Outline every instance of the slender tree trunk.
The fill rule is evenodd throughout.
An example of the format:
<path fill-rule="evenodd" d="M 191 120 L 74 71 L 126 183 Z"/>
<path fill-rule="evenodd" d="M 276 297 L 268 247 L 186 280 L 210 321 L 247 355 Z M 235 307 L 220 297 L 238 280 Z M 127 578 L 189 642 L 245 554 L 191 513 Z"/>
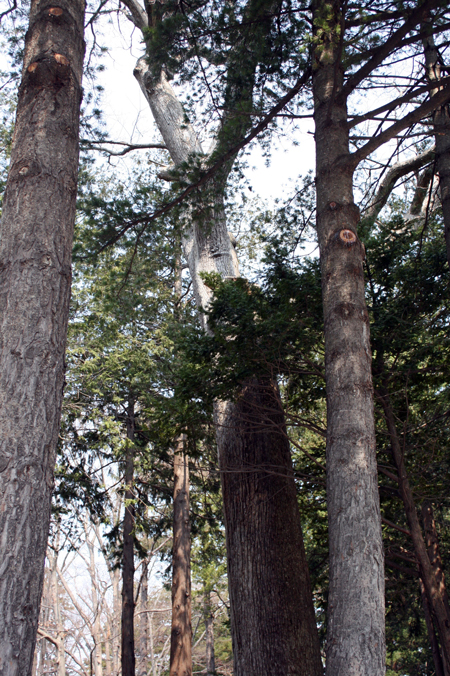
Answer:
<path fill-rule="evenodd" d="M 112 676 L 112 671 L 111 648 L 111 624 L 109 618 L 108 618 L 107 622 L 105 640 L 105 668 L 106 676 Z"/>
<path fill-rule="evenodd" d="M 127 447 L 125 459 L 125 474 L 124 478 L 125 486 L 125 500 L 123 530 L 122 582 L 122 645 L 121 652 L 122 676 L 135 676 L 134 622 L 134 538 L 133 534 L 135 521 L 134 492 L 133 488 L 134 472 L 134 444 L 135 424 L 134 403 L 130 402 L 128 410 L 127 423 Z"/>
<path fill-rule="evenodd" d="M 65 661 L 65 651 L 64 628 L 61 617 L 58 588 L 57 567 L 57 559 L 58 555 L 56 550 L 48 558 L 50 566 L 53 610 L 55 623 L 56 637 L 55 645 L 57 650 L 57 672 L 58 676 L 66 676 Z"/>
<path fill-rule="evenodd" d="M 420 576 L 423 582 L 430 605 L 431 610 L 436 623 L 443 654 L 444 672 L 448 671 L 450 651 L 450 616 L 445 586 L 440 585 L 427 551 L 405 465 L 404 457 L 397 432 L 394 415 L 387 388 L 382 388 L 379 392 L 391 443 L 392 456 L 397 470 L 399 490 L 404 504 L 406 516 L 416 557 L 420 568 Z M 439 566 L 435 560 L 435 565 Z"/>
<path fill-rule="evenodd" d="M 0 676 L 25 676 L 31 672 L 38 620 L 50 513 L 50 503 L 64 379 L 64 360 L 71 280 L 71 255 L 77 185 L 79 112 L 83 55 L 84 0 L 59 0 L 55 8 L 46 0 L 31 0 L 29 29 L 26 36 L 23 72 L 18 98 L 16 122 L 1 224 L 0 263 L 0 540 L 3 544 L 0 560 Z"/>
<path fill-rule="evenodd" d="M 427 629 L 427 631 L 431 647 L 435 669 L 436 676 L 447 676 L 444 670 L 439 643 L 436 634 L 433 622 L 431 610 L 430 606 L 423 581 L 420 577 L 419 579 L 421 597 Z"/>
<path fill-rule="evenodd" d="M 433 125 L 436 149 L 436 170 L 439 176 L 439 194 L 442 206 L 444 223 L 444 229 L 447 252 L 447 258 L 450 266 L 450 116 L 449 103 L 437 108 L 433 114 Z M 433 34 L 424 41 L 424 48 L 426 71 L 429 82 L 435 84 L 435 88 L 430 93 L 432 97 L 438 94 L 443 87 L 438 83 L 441 78 L 441 67 L 445 65 L 435 44 Z M 430 23 L 430 31 L 432 26 Z"/>
<path fill-rule="evenodd" d="M 95 540 L 90 538 L 88 516 L 86 516 L 85 531 L 86 542 L 89 554 L 89 573 L 91 581 L 91 588 L 92 608 L 94 615 L 94 620 L 92 624 L 92 635 L 94 642 L 94 646 L 93 663 L 95 676 L 102 676 L 102 637 L 100 616 L 101 610 L 100 605 L 100 601 L 97 588 L 97 575 L 95 557 Z"/>
<path fill-rule="evenodd" d="M 343 81 L 339 36 L 341 28 L 340 3 L 336 0 L 314 0 L 313 19 L 316 26 L 313 60 L 313 88 L 315 111 L 317 226 L 320 251 L 324 316 L 327 405 L 327 493 L 330 557 L 330 582 L 327 636 L 327 675 L 332 676 L 381 676 L 385 671 L 384 560 L 377 478 L 369 322 L 365 300 L 363 267 L 364 247 L 358 238 L 359 211 L 353 199 L 353 167 L 349 161 L 348 106 L 339 97 Z"/>
<path fill-rule="evenodd" d="M 228 569 L 235 676 L 260 676 L 270 663 L 271 676 L 301 675 L 316 676 L 322 673 L 319 645 L 291 462 L 283 413 L 275 384 L 253 382 L 243 387 L 240 405 L 219 403 L 214 407 L 222 481 L 226 527 Z M 218 272 L 222 277 L 231 278 L 239 276 L 237 258 L 227 230 L 223 199 L 224 180 L 222 175 L 216 182 L 210 223 L 193 223 L 192 229 L 183 240 L 184 253 L 188 262 L 198 306 L 206 307 L 212 294 L 200 277 L 200 272 Z M 201 147 L 191 125 L 187 124 L 182 107 L 164 76 L 157 84 L 151 80 L 145 60 L 139 60 L 135 74 L 149 103 L 158 126 L 175 164 L 187 161 L 192 155 L 201 153 Z M 275 415 L 267 427 L 263 416 L 270 418 L 276 400 Z M 265 497 L 259 501 L 254 499 L 262 485 Z M 268 469 L 274 467 L 281 477 L 276 481 Z M 282 431 L 273 433 L 273 425 Z M 254 431 L 256 417 L 258 433 Z"/>
<path fill-rule="evenodd" d="M 189 477 L 188 458 L 184 451 L 184 438 L 180 436 L 174 456 L 173 544 L 172 583 L 172 618 L 170 664 L 170 676 L 191 676 L 192 671 L 191 585 L 190 568 L 190 545 L 189 506 Z"/>
<path fill-rule="evenodd" d="M 147 676 L 148 656 L 148 647 L 149 647 L 148 632 L 148 563 L 145 559 L 142 564 L 142 569 L 140 591 L 140 606 L 141 612 L 139 616 L 139 655 L 138 676 Z"/>
<path fill-rule="evenodd" d="M 206 672 L 207 676 L 214 676 L 216 671 L 215 666 L 214 632 L 214 616 L 211 601 L 211 593 L 209 590 L 205 593 L 204 608 L 205 632 L 206 651 L 205 649 L 206 665 Z"/>
<path fill-rule="evenodd" d="M 436 528 L 432 506 L 430 502 L 426 501 L 422 505 L 422 518 L 424 527 L 426 544 L 428 555 L 444 605 L 446 606 L 448 615 L 450 616 L 450 612 L 448 596 L 446 588 L 444 571 L 441 557 L 439 549 L 439 541 Z"/>

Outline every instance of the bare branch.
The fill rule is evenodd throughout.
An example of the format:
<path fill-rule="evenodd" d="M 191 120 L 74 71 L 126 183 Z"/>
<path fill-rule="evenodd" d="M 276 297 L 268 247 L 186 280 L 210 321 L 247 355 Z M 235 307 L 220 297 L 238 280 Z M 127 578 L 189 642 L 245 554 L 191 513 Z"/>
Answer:
<path fill-rule="evenodd" d="M 355 167 L 364 159 L 382 145 L 393 138 L 400 132 L 409 127 L 415 124 L 432 113 L 438 108 L 446 103 L 450 100 L 450 86 L 448 86 L 430 99 L 426 101 L 404 117 L 373 138 L 360 148 L 344 160 L 344 165 L 348 162 Z"/>
<path fill-rule="evenodd" d="M 0 23 L 2 19 L 2 18 L 12 12 L 16 9 L 17 9 L 17 0 L 13 0 L 13 5 L 9 8 L 0 14 Z"/>
<path fill-rule="evenodd" d="M 371 72 L 384 62 L 391 52 L 393 52 L 400 44 L 405 36 L 420 23 L 425 19 L 429 12 L 435 8 L 439 0 L 425 0 L 420 9 L 412 11 L 411 14 L 401 27 L 382 45 L 377 50 L 369 60 L 347 79 L 347 80 L 337 98 L 342 101 L 346 99 L 362 80 L 369 76 Z"/>
<path fill-rule="evenodd" d="M 355 116 L 348 125 L 349 130 L 350 129 L 364 121 L 371 119 L 380 114 L 387 111 L 393 110 L 393 109 L 411 101 L 417 96 L 431 90 L 436 86 L 432 82 L 415 89 L 413 89 L 402 97 L 393 100 L 386 104 L 363 115 Z M 440 83 L 444 84 L 446 83 L 450 83 L 450 77 L 444 77 L 446 78 L 441 78 Z"/>
<path fill-rule="evenodd" d="M 161 149 L 165 150 L 168 148 L 163 144 L 158 143 L 142 144 L 134 144 L 122 142 L 106 140 L 104 141 L 92 141 L 87 139 L 83 139 L 79 142 L 85 148 L 101 151 L 113 156 L 123 156 L 134 150 L 149 149 Z M 109 149 L 102 144 L 124 146 L 123 150 L 116 152 Z"/>
<path fill-rule="evenodd" d="M 379 186 L 376 194 L 365 214 L 365 218 L 375 219 L 381 210 L 385 205 L 397 182 L 400 178 L 408 174 L 421 168 L 426 164 L 433 161 L 435 150 L 434 146 L 421 154 L 395 164 L 391 168 L 386 174 Z"/>

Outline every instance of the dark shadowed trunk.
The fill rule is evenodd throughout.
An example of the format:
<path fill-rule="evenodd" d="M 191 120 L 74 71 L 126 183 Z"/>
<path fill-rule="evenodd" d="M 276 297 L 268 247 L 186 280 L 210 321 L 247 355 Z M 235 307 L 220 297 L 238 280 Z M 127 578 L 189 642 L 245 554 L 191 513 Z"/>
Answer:
<path fill-rule="evenodd" d="M 174 488 L 173 511 L 173 551 L 172 574 L 172 617 L 170 667 L 170 676 L 192 676 L 192 659 L 191 655 L 192 645 L 191 610 L 190 546 L 189 503 L 189 477 L 188 458 L 184 451 L 184 438 L 180 436 L 174 456 Z"/>
<path fill-rule="evenodd" d="M 217 438 L 220 454 L 226 533 L 232 633 L 236 676 L 256 676 L 270 672 L 271 676 L 323 674 L 314 616 L 308 569 L 305 556 L 289 446 L 281 403 L 276 385 L 269 378 L 265 383 L 253 378 L 242 390 L 237 403 L 216 403 Z"/>
<path fill-rule="evenodd" d="M 422 506 L 422 517 L 425 534 L 425 538 L 429 560 L 434 573 L 439 590 L 448 613 L 450 615 L 448 596 L 446 589 L 445 579 L 441 556 L 439 549 L 439 543 L 431 502 L 425 501 Z"/>
<path fill-rule="evenodd" d="M 394 414 L 387 389 L 383 387 L 379 392 L 379 399 L 382 404 L 390 440 L 393 459 L 397 470 L 399 491 L 404 504 L 406 516 L 416 557 L 419 564 L 421 578 L 424 585 L 433 618 L 436 624 L 442 649 L 442 659 L 445 673 L 448 669 L 450 652 L 450 616 L 447 596 L 442 576 L 439 580 L 438 575 L 442 570 L 436 557 L 435 545 L 430 542 L 430 551 L 433 563 L 430 559 L 421 528 L 412 492 L 408 478 L 404 459 L 404 455 L 397 432 Z"/>
<path fill-rule="evenodd" d="M 79 112 L 82 90 L 84 0 L 59 0 L 55 7 L 46 0 L 31 0 L 29 29 L 26 36 L 23 72 L 19 93 L 10 167 L 3 207 L 0 244 L 0 527 L 2 547 L 0 562 L 0 675 L 5 676 L 27 676 L 31 671 L 37 628 L 50 514 L 50 503 L 64 379 L 64 359 L 71 279 L 71 254 L 77 185 Z"/>
<path fill-rule="evenodd" d="M 435 630 L 429 601 L 426 592 L 423 580 L 419 577 L 419 581 L 422 603 L 426 625 L 435 667 L 436 676 L 447 676 L 447 672 L 444 672 L 444 668 L 439 644 Z"/>
<path fill-rule="evenodd" d="M 122 586 L 122 645 L 121 652 L 122 676 L 135 676 L 134 626 L 134 535 L 135 515 L 133 481 L 134 477 L 134 446 L 135 422 L 134 403 L 130 402 L 128 409 L 127 422 L 127 443 L 125 461 L 125 473 L 124 477 L 125 489 L 124 498 L 125 504 L 123 528 Z"/>
<path fill-rule="evenodd" d="M 384 595 L 384 556 L 377 479 L 369 318 L 365 300 L 363 267 L 364 247 L 358 237 L 359 211 L 353 199 L 353 165 L 350 160 L 347 103 L 345 96 L 340 96 L 343 83 L 343 70 L 339 40 L 341 26 L 340 1 L 315 0 L 314 11 L 315 26 L 327 26 L 326 30 L 317 29 L 313 61 L 313 86 L 315 114 L 317 225 L 321 264 L 324 317 L 327 400 L 327 496 L 330 556 L 330 582 L 327 639 L 327 675 L 380 676 L 385 673 Z"/>

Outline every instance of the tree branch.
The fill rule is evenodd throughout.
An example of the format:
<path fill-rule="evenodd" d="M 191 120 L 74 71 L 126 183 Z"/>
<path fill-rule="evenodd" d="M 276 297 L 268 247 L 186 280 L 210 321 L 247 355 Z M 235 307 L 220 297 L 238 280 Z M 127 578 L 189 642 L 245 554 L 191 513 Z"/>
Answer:
<path fill-rule="evenodd" d="M 398 180 L 402 177 L 421 168 L 426 164 L 433 160 L 435 152 L 434 146 L 421 154 L 395 164 L 391 168 L 386 174 L 380 184 L 376 194 L 365 214 L 365 218 L 374 220 L 385 205 Z"/>
<path fill-rule="evenodd" d="M 400 28 L 382 45 L 378 49 L 370 59 L 354 73 L 348 78 L 341 91 L 337 97 L 342 103 L 358 85 L 363 80 L 375 69 L 384 62 L 391 52 L 397 48 L 403 39 L 417 24 L 421 23 L 431 10 L 435 8 L 440 0 L 426 0 L 417 11 L 412 11 L 410 16 Z"/>
<path fill-rule="evenodd" d="M 120 0 L 121 3 L 127 7 L 130 12 L 129 18 L 132 22 L 138 28 L 142 31 L 149 26 L 147 13 L 145 11 L 141 6 L 137 0 Z"/>
<path fill-rule="evenodd" d="M 344 160 L 344 164 L 349 163 L 355 167 L 364 159 L 382 145 L 393 138 L 400 132 L 418 122 L 429 115 L 435 110 L 446 103 L 450 100 L 450 86 L 447 86 L 437 94 L 419 106 L 413 111 L 381 133 L 374 137 L 364 145 Z"/>
<path fill-rule="evenodd" d="M 144 144 L 134 144 L 122 142 L 105 140 L 106 141 L 94 141 L 83 139 L 79 141 L 84 147 L 95 150 L 101 151 L 113 156 L 123 156 L 129 152 L 140 149 L 160 149 L 167 150 L 167 147 L 163 144 L 158 143 Z M 122 151 L 115 152 L 100 144 L 125 146 Z"/>
<path fill-rule="evenodd" d="M 347 127 L 350 129 L 364 121 L 371 119 L 380 114 L 387 111 L 392 110 L 397 107 L 409 102 L 417 96 L 421 94 L 429 91 L 435 87 L 432 82 L 412 90 L 403 96 L 388 103 L 363 115 L 353 117 L 353 118 Z M 450 76 L 441 79 L 439 83 L 450 83 Z"/>

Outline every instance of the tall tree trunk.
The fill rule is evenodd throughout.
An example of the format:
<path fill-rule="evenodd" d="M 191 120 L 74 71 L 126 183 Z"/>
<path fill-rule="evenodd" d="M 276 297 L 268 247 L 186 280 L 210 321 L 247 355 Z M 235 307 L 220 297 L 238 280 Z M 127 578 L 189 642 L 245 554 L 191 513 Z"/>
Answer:
<path fill-rule="evenodd" d="M 234 656 L 234 673 L 239 676 L 264 674 L 269 664 L 271 676 L 322 674 L 322 669 L 308 570 L 303 543 L 289 444 L 281 402 L 276 384 L 269 377 L 265 382 L 254 378 L 245 385 L 236 403 L 221 403 L 216 405 L 217 438 L 219 448 L 226 530 L 231 621 Z"/>
<path fill-rule="evenodd" d="M 436 676 L 447 676 L 444 670 L 444 668 L 439 643 L 436 634 L 433 622 L 432 614 L 429 601 L 426 592 L 423 580 L 419 577 L 420 590 L 426 625 L 434 662 Z"/>
<path fill-rule="evenodd" d="M 148 561 L 144 560 L 142 564 L 142 569 L 140 591 L 140 606 L 141 612 L 139 616 L 139 655 L 138 676 L 147 676 L 148 656 L 149 649 L 148 630 L 148 575 Z"/>
<path fill-rule="evenodd" d="M 192 637 L 191 614 L 190 539 L 189 510 L 189 477 L 188 458 L 184 451 L 184 437 L 179 438 L 174 456 L 173 540 L 172 585 L 172 618 L 170 664 L 170 676 L 192 676 Z"/>
<path fill-rule="evenodd" d="M 32 0 L 10 165 L 2 213 L 0 247 L 0 335 L 0 539 L 3 544 L 0 567 L 0 676 L 25 676 L 31 672 L 37 628 L 50 514 L 50 503 L 64 379 L 64 360 L 71 280 L 71 256 L 77 185 L 79 115 L 83 56 L 84 0 L 59 0 L 55 8 L 46 0 Z"/>
<path fill-rule="evenodd" d="M 435 559 L 435 570 L 428 554 L 407 474 L 404 457 L 397 432 L 394 415 L 388 390 L 384 386 L 379 392 L 391 444 L 392 455 L 397 470 L 399 490 L 404 506 L 415 554 L 420 568 L 420 576 L 423 582 L 430 605 L 433 617 L 436 623 L 443 653 L 444 672 L 448 673 L 450 662 L 450 615 L 448 601 L 445 589 L 445 584 L 441 585 L 435 572 L 439 572 L 439 565 Z M 430 551 L 433 555 L 433 545 Z"/>
<path fill-rule="evenodd" d="M 239 404 L 219 403 L 214 408 L 224 501 L 234 663 L 234 676 L 260 676 L 270 663 L 271 676 L 318 676 L 323 673 L 308 570 L 304 549 L 295 487 L 283 413 L 275 383 L 260 383 L 254 379 L 243 388 Z M 205 309 L 212 294 L 200 277 L 200 272 L 216 272 L 224 277 L 233 278 L 239 276 L 237 257 L 227 231 L 223 199 L 225 178 L 221 175 L 210 189 L 214 197 L 210 223 L 194 223 L 183 240 L 184 253 L 188 262 L 198 306 Z M 186 122 L 184 111 L 164 75 L 157 84 L 152 79 L 145 59 L 141 59 L 134 72 L 148 101 L 165 143 L 176 165 L 201 152 L 200 144 L 191 125 Z"/>
<path fill-rule="evenodd" d="M 330 558 L 330 582 L 327 636 L 327 673 L 331 676 L 379 676 L 385 673 L 384 558 L 377 479 L 369 319 L 365 301 L 363 267 L 364 247 L 358 238 L 359 211 L 353 199 L 353 167 L 350 162 L 347 103 L 339 98 L 343 82 L 343 67 L 340 60 L 341 3 L 337 0 L 315 0 L 312 7 L 315 30 L 313 61 L 313 80 L 316 156 L 317 224 L 321 264 L 324 319 L 327 401 L 327 494 Z"/>
<path fill-rule="evenodd" d="M 92 625 L 92 635 L 94 642 L 94 648 L 92 658 L 95 676 L 102 676 L 102 643 L 101 620 L 100 616 L 101 612 L 100 602 L 97 585 L 97 574 L 95 556 L 95 539 L 90 537 L 90 529 L 89 516 L 86 514 L 86 521 L 84 527 L 86 543 L 88 548 L 89 556 L 89 572 L 91 583 L 91 588 L 92 610 L 94 614 L 94 619 Z"/>
<path fill-rule="evenodd" d="M 211 601 L 211 593 L 209 589 L 205 594 L 204 605 L 205 636 L 206 650 L 205 648 L 206 666 L 206 676 L 214 676 L 216 671 L 215 666 L 214 632 L 214 616 Z"/>
<path fill-rule="evenodd" d="M 450 266 L 450 116 L 449 103 L 437 108 L 432 115 L 436 149 L 436 169 L 439 176 L 439 194 L 442 206 L 444 223 L 444 230 L 448 261 Z M 441 67 L 445 65 L 434 42 L 434 38 L 432 34 L 424 41 L 424 48 L 426 72 L 429 82 L 435 84 L 435 88 L 430 91 L 431 96 L 435 96 L 441 91 L 442 87 L 439 83 L 441 76 Z M 430 33 L 433 28 L 430 21 Z"/>
<path fill-rule="evenodd" d="M 135 676 L 134 622 L 134 535 L 135 515 L 133 481 L 134 477 L 134 449 L 135 421 L 134 402 L 130 401 L 128 409 L 127 422 L 127 444 L 125 460 L 125 471 L 124 480 L 125 484 L 124 505 L 123 540 L 122 571 L 122 639 L 121 654 L 122 676 Z"/>
<path fill-rule="evenodd" d="M 51 580 L 51 592 L 56 634 L 55 644 L 57 652 L 57 676 L 66 676 L 65 661 L 65 643 L 64 636 L 65 634 L 61 616 L 58 588 L 57 567 L 58 550 L 56 549 L 48 558 L 50 568 Z"/>

